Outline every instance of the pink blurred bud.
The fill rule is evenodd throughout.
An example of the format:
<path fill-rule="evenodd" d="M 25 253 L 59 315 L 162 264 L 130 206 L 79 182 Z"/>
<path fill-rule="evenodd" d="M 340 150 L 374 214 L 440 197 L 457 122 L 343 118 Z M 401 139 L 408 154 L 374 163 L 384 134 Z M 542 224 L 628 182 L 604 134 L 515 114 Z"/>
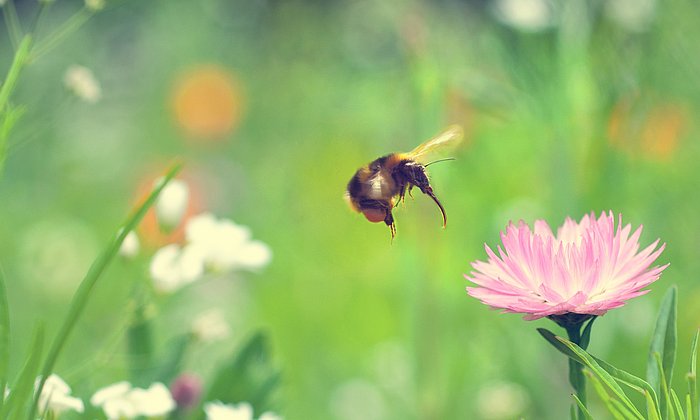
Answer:
<path fill-rule="evenodd" d="M 198 403 L 202 393 L 202 382 L 200 378 L 193 374 L 183 373 L 176 378 L 170 385 L 170 390 L 173 398 L 176 402 L 178 409 L 188 409 L 193 407 Z"/>

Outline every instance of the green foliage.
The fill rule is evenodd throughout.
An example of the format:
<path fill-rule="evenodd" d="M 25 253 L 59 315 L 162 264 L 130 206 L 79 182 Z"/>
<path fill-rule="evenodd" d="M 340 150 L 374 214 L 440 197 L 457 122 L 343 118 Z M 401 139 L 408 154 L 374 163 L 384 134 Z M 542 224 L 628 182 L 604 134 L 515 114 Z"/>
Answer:
<path fill-rule="evenodd" d="M 650 381 L 646 381 L 588 353 L 576 344 L 545 329 L 539 327 L 538 332 L 559 351 L 574 361 L 588 367 L 587 377 L 591 379 L 596 392 L 614 418 L 659 419 L 669 420 L 682 419 L 697 419 L 695 387 L 694 382 L 690 382 L 689 391 L 686 395 L 686 405 L 685 412 L 677 393 L 671 387 L 669 379 L 672 372 L 668 369 L 674 365 L 676 342 L 675 319 L 676 309 L 676 287 L 672 286 L 668 291 L 662 303 L 657 322 L 657 327 L 651 345 L 656 373 L 647 377 L 657 381 L 658 388 L 654 388 Z M 646 402 L 646 418 L 641 412 L 618 384 L 622 384 L 643 395 Z M 695 366 L 697 354 L 697 341 L 698 333 L 696 333 L 691 346 L 691 361 L 687 378 L 694 378 Z M 584 405 L 577 398 L 575 402 L 580 406 Z"/>
<path fill-rule="evenodd" d="M 271 353 L 269 339 L 266 333 L 259 331 L 252 335 L 227 362 L 218 368 L 206 396 L 205 401 L 219 401 L 231 403 L 247 401 L 254 407 L 258 415 L 271 408 L 271 402 L 272 393 L 278 385 L 281 377 L 280 371 L 274 366 Z"/>
<path fill-rule="evenodd" d="M 27 416 L 28 411 L 33 413 L 34 405 L 27 406 L 28 402 L 32 401 L 35 382 L 39 371 L 42 355 L 44 348 L 44 337 L 45 333 L 43 325 L 40 325 L 36 327 L 31 344 L 26 353 L 28 355 L 23 367 L 11 387 L 11 391 L 0 413 L 0 418 L 6 419 L 17 420 L 28 418 L 31 419 L 35 417 L 31 414 Z"/>
<path fill-rule="evenodd" d="M 4 270 L 0 266 L 0 396 L 4 396 L 7 384 L 9 362 L 10 336 L 10 313 L 5 280 Z M 3 413 L 4 398 L 0 398 L 0 413 Z"/>
<path fill-rule="evenodd" d="M 667 386 L 671 383 L 673 368 L 675 361 L 677 334 L 676 329 L 677 307 L 677 288 L 674 286 L 668 290 L 662 301 L 654 332 L 652 337 L 647 364 L 647 380 L 659 395 L 666 395 L 659 402 L 660 409 L 662 413 L 668 413 L 669 408 L 668 404 L 670 401 L 668 397 L 668 392 L 660 393 L 661 388 Z M 668 414 L 664 414 L 665 419 Z M 660 361 L 656 359 L 660 357 Z"/>

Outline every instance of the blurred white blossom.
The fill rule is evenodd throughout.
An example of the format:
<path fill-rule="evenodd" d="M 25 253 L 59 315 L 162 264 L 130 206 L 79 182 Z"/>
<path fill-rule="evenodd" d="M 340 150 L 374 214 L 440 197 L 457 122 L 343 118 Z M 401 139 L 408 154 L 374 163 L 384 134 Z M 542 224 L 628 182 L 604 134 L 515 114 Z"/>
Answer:
<path fill-rule="evenodd" d="M 529 404 L 529 397 L 524 388 L 516 383 L 502 381 L 489 384 L 480 389 L 477 395 L 477 408 L 480 418 L 488 420 L 503 420 L 516 418 L 526 410 Z"/>
<path fill-rule="evenodd" d="M 207 420 L 253 420 L 253 408 L 249 403 L 245 402 L 237 404 L 225 404 L 219 401 L 208 402 L 203 405 Z M 284 420 L 281 416 L 271 412 L 265 412 L 258 417 L 258 420 Z"/>
<path fill-rule="evenodd" d="M 69 67 L 64 75 L 64 85 L 79 98 L 90 103 L 96 103 L 100 99 L 102 94 L 100 85 L 91 70 L 83 66 L 75 65 Z"/>
<path fill-rule="evenodd" d="M 166 230 L 171 230 L 179 225 L 184 215 L 187 208 L 189 196 L 189 187 L 184 181 L 176 179 L 172 179 L 164 188 L 161 192 L 158 198 L 155 206 L 159 224 Z M 156 185 L 163 181 L 162 178 L 156 181 Z"/>
<path fill-rule="evenodd" d="M 227 338 L 230 336 L 231 332 L 229 325 L 226 320 L 222 311 L 218 308 L 214 308 L 202 313 L 195 318 L 192 323 L 191 329 L 194 335 L 200 340 L 204 342 L 209 342 L 222 340 Z"/>
<path fill-rule="evenodd" d="M 135 257 L 138 253 L 140 249 L 140 242 L 135 232 L 130 231 L 126 236 L 120 248 L 119 253 L 122 256 L 128 259 Z"/>
<path fill-rule="evenodd" d="M 93 11 L 98 11 L 102 10 L 105 6 L 106 3 L 105 0 L 85 0 L 85 7 L 90 10 Z"/>
<path fill-rule="evenodd" d="M 253 270 L 267 265 L 271 259 L 272 253 L 268 246 L 260 241 L 252 240 L 250 231 L 247 227 L 236 225 L 233 221 L 226 219 L 218 219 L 210 213 L 204 213 L 190 218 L 185 228 L 186 242 L 184 246 L 173 244 L 168 245 L 158 250 L 151 261 L 150 272 L 156 288 L 164 292 L 172 292 L 196 280 L 206 272 L 223 273 L 238 269 L 246 269 Z"/>
<path fill-rule="evenodd" d="M 204 409 L 207 420 L 253 420 L 253 407 L 248 403 L 244 402 L 236 405 L 226 404 L 216 401 L 218 402 L 209 402 L 204 404 Z"/>
<path fill-rule="evenodd" d="M 65 411 L 71 410 L 81 413 L 84 411 L 84 404 L 81 399 L 70 396 L 71 389 L 57 374 L 52 374 L 46 380 L 38 402 L 40 411 L 46 410 L 50 411 L 57 415 Z M 38 386 L 39 380 L 38 378 L 34 387 Z"/>
<path fill-rule="evenodd" d="M 201 250 L 196 247 L 190 246 L 181 247 L 176 244 L 170 244 L 159 249 L 152 258 L 150 265 L 150 273 L 156 289 L 162 292 L 172 292 L 198 279 L 204 273 L 204 259 Z"/>
<path fill-rule="evenodd" d="M 163 416 L 171 411 L 176 407 L 176 403 L 172 397 L 168 388 L 163 384 L 158 382 L 151 385 L 148 389 L 135 388 L 129 392 L 129 398 L 134 404 L 139 415 L 150 417 Z"/>
<path fill-rule="evenodd" d="M 228 219 L 218 219 L 210 213 L 202 213 L 190 219 L 186 227 L 186 238 L 188 243 L 201 250 L 205 260 L 206 267 L 212 271 L 223 272 L 238 269 L 256 269 L 267 265 L 271 259 L 272 253 L 268 246 L 259 241 L 252 240 L 250 231 L 247 227 L 238 225 Z"/>
<path fill-rule="evenodd" d="M 642 32 L 648 29 L 655 17 L 657 4 L 656 0 L 608 0 L 605 4 L 605 12 L 606 16 L 623 28 L 632 32 Z"/>
<path fill-rule="evenodd" d="M 283 417 L 274 413 L 270 412 L 266 412 L 262 414 L 261 414 L 258 420 L 283 420 Z"/>
<path fill-rule="evenodd" d="M 496 18 L 505 24 L 520 30 L 530 32 L 538 32 L 553 26 L 555 22 L 553 6 L 549 0 L 495 0 L 493 10 Z"/>
<path fill-rule="evenodd" d="M 101 407 L 108 419 L 131 419 L 139 416 L 154 417 L 164 416 L 175 409 L 175 403 L 167 387 L 163 384 L 158 382 L 151 385 L 148 389 L 136 388 L 132 388 L 131 384 L 125 381 L 123 381 L 108 386 L 97 391 L 90 400 L 92 405 L 96 407 Z"/>

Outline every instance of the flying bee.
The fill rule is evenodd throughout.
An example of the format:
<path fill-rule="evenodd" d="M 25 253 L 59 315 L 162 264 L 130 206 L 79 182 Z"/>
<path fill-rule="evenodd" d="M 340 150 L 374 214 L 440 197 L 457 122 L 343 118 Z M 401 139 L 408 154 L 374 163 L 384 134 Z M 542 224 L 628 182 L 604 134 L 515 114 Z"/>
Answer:
<path fill-rule="evenodd" d="M 426 158 L 433 152 L 446 146 L 455 144 L 461 140 L 463 133 L 462 128 L 458 126 L 451 126 L 446 130 L 407 153 L 393 153 L 376 159 L 358 170 L 348 183 L 345 195 L 346 200 L 352 209 L 362 214 L 372 223 L 384 222 L 390 229 L 392 239 L 396 236 L 396 230 L 392 210 L 397 203 L 405 200 L 405 194 L 411 195 L 412 188 L 417 187 L 435 202 L 441 212 L 444 229 L 448 220 L 443 206 L 436 196 L 427 176 L 426 167 L 435 162 L 425 163 Z"/>

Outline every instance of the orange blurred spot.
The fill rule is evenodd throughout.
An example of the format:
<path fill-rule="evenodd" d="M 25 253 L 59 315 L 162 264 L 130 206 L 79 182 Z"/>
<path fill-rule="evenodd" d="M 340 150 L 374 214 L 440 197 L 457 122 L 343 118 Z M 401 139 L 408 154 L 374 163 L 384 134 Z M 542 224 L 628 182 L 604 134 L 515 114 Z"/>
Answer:
<path fill-rule="evenodd" d="M 189 198 L 185 212 L 181 221 L 177 227 L 170 232 L 166 232 L 162 230 L 157 219 L 155 208 L 151 207 L 146 214 L 139 226 L 138 231 L 139 237 L 145 247 L 156 248 L 163 246 L 170 243 L 180 243 L 184 241 L 186 223 L 192 217 L 202 212 L 204 206 L 202 194 L 202 190 L 185 171 L 177 177 L 186 182 L 189 188 Z M 148 172 L 137 185 L 136 192 L 137 202 L 141 202 L 152 192 L 155 181 L 163 174 L 160 172 Z"/>
<path fill-rule="evenodd" d="M 643 156 L 649 159 L 658 160 L 667 160 L 671 159 L 680 146 L 680 141 L 689 123 L 687 108 L 681 104 L 671 103 L 650 103 L 649 98 L 640 98 L 636 96 L 621 98 L 611 112 L 607 130 L 608 138 L 611 146 L 632 156 Z"/>
<path fill-rule="evenodd" d="M 244 101 L 240 86 L 234 74 L 217 65 L 202 65 L 183 74 L 173 88 L 172 105 L 176 121 L 191 138 L 207 142 L 213 142 L 220 141 L 237 127 L 242 117 Z"/>
<path fill-rule="evenodd" d="M 645 153 L 650 157 L 657 157 L 668 161 L 679 146 L 679 140 L 684 131 L 687 124 L 688 115 L 684 108 L 677 105 L 667 104 L 655 108 L 653 113 L 649 117 L 642 132 L 642 146 Z"/>

